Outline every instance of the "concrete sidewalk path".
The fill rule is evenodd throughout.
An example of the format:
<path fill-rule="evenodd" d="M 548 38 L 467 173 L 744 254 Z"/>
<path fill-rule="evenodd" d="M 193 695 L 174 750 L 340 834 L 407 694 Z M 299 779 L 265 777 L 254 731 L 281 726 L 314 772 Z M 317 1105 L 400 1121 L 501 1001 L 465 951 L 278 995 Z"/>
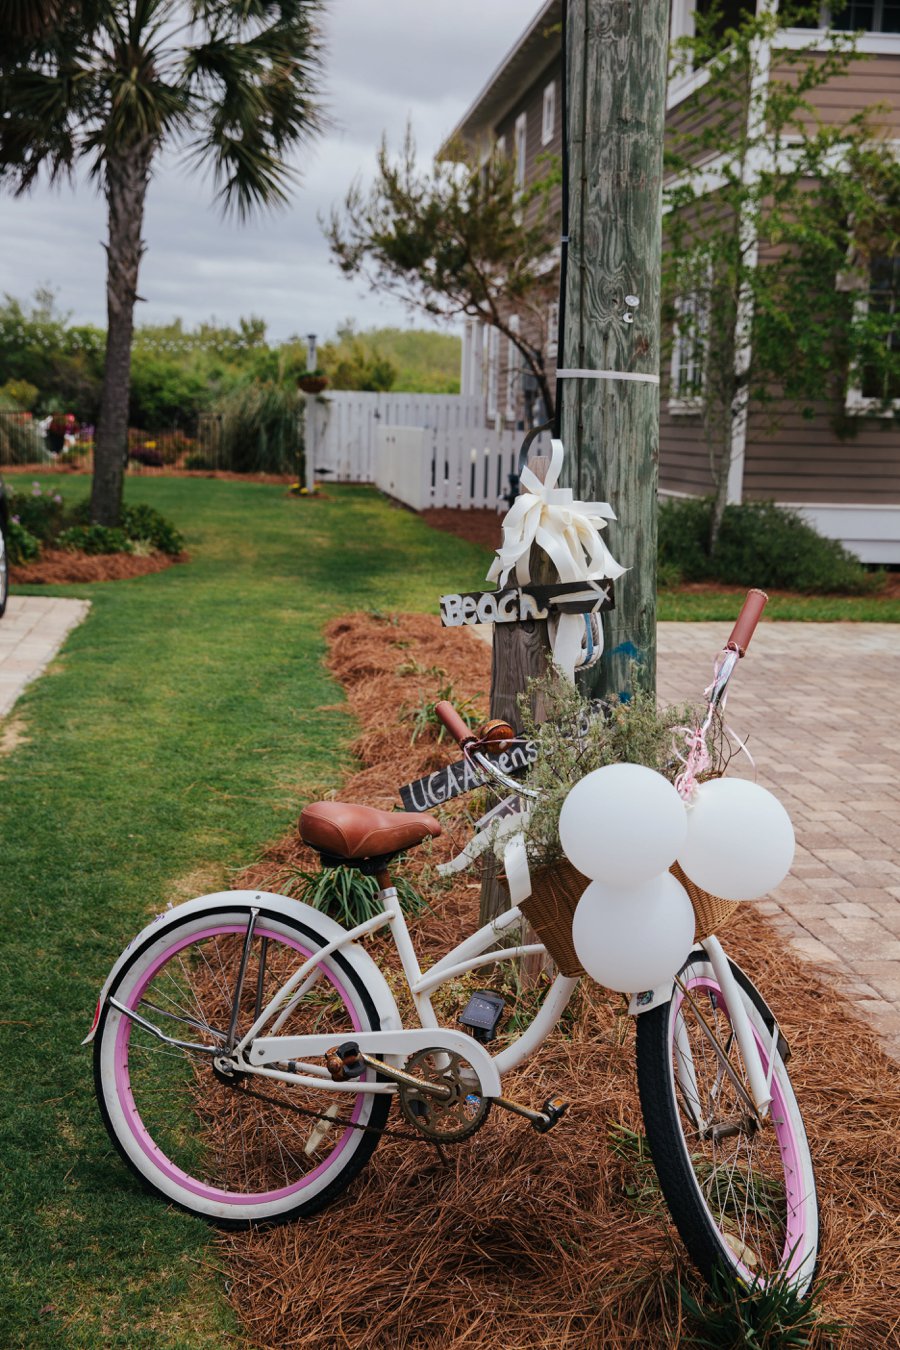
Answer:
<path fill-rule="evenodd" d="M 762 623 L 731 681 L 725 720 L 747 742 L 758 769 L 757 781 L 776 793 L 792 816 L 798 849 L 789 878 L 760 906 L 798 950 L 829 970 L 855 1001 L 894 1058 L 900 1059 L 900 624 L 817 623 Z M 658 686 L 661 699 L 675 703 L 696 697 L 710 681 L 714 658 L 729 634 L 729 623 L 663 623 L 658 632 Z M 751 778 L 754 770 L 741 754 L 733 760 L 728 772 Z"/>
<path fill-rule="evenodd" d="M 27 684 L 41 673 L 59 649 L 68 633 L 84 619 L 90 609 L 90 602 L 82 600 L 36 596 L 10 596 L 4 617 L 0 621 L 0 719 L 9 713 Z"/>

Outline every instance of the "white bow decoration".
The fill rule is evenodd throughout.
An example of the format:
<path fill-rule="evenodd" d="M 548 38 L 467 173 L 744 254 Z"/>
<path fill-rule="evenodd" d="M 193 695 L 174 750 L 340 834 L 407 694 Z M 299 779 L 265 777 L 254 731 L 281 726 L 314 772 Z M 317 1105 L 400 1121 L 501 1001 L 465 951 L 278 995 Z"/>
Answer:
<path fill-rule="evenodd" d="M 544 483 L 525 466 L 520 479 L 526 490 L 516 500 L 503 520 L 503 542 L 486 577 L 503 588 L 513 569 L 519 586 L 530 582 L 529 556 L 533 543 L 543 549 L 555 567 L 560 582 L 567 583 L 603 579 L 615 580 L 627 570 L 613 558 L 598 532 L 617 517 L 609 503 L 574 501 L 572 489 L 556 487 L 564 457 L 564 449 L 561 440 L 553 439 L 551 462 Z M 585 617 L 576 614 L 558 616 L 551 638 L 554 660 L 568 678 L 573 681 L 575 668 L 580 662 Z"/>

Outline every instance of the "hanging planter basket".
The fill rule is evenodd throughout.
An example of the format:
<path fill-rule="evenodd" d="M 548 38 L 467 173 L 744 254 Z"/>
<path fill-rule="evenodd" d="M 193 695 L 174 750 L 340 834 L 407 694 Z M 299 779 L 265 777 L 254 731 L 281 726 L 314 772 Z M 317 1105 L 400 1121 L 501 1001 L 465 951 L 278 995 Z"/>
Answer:
<path fill-rule="evenodd" d="M 312 373 L 299 376 L 297 382 L 298 387 L 304 394 L 315 395 L 322 393 L 328 386 L 328 378 L 324 375 L 317 375 Z"/>

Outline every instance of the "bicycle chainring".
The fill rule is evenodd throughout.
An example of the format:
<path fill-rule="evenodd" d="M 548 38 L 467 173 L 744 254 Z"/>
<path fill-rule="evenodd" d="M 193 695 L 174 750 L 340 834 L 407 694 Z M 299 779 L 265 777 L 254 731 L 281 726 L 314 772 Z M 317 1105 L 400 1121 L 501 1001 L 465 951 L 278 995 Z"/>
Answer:
<path fill-rule="evenodd" d="M 426 1049 L 412 1054 L 405 1066 L 406 1072 L 427 1083 L 431 1083 L 450 1091 L 448 1098 L 439 1098 L 404 1084 L 398 1084 L 398 1096 L 402 1115 L 425 1137 L 437 1143 L 448 1144 L 460 1142 L 472 1136 L 483 1124 L 490 1110 L 491 1102 L 476 1091 L 480 1084 L 474 1068 L 460 1054 L 444 1049 Z"/>

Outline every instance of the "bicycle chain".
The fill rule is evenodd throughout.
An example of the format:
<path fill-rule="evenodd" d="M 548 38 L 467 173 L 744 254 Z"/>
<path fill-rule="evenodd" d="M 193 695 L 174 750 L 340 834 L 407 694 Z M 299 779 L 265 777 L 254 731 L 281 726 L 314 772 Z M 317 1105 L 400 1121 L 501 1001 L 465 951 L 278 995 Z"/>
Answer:
<path fill-rule="evenodd" d="M 318 1120 L 328 1120 L 329 1124 L 342 1126 L 391 1138 L 408 1141 L 432 1143 L 441 1152 L 440 1142 L 429 1140 L 422 1132 L 410 1133 L 377 1126 L 364 1125 L 348 1120 L 328 1116 L 326 1112 L 317 1112 L 292 1103 L 279 1100 L 245 1087 L 238 1088 L 235 1084 L 233 1091 L 252 1097 L 266 1103 Z"/>

